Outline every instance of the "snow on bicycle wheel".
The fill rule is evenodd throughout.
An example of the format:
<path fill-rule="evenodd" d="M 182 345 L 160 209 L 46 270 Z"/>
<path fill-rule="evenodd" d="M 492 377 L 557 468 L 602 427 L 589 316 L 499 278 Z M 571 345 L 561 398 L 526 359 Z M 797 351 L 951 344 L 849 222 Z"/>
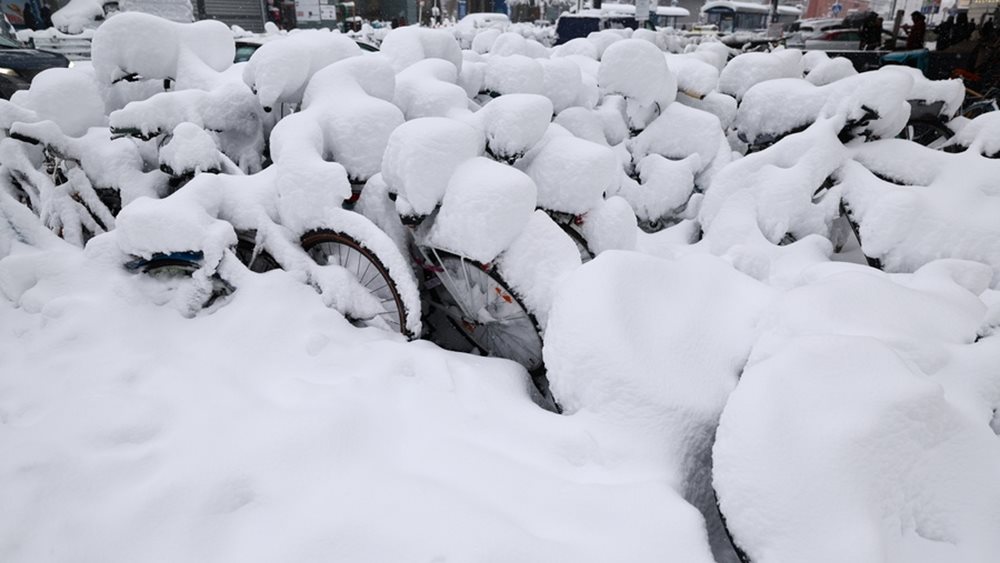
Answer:
<path fill-rule="evenodd" d="M 317 231 L 303 236 L 302 247 L 317 264 L 341 266 L 374 300 L 366 300 L 362 303 L 352 303 L 352 314 L 347 315 L 349 319 L 364 326 L 370 326 L 409 335 L 406 325 L 406 308 L 400 296 L 398 288 L 380 259 L 371 251 L 349 236 L 331 231 Z"/>
<path fill-rule="evenodd" d="M 509 359 L 519 363 L 530 371 L 542 366 L 542 342 L 536 323 L 520 300 L 494 272 L 484 270 L 478 263 L 453 255 L 439 255 L 441 270 L 439 277 L 444 284 L 435 288 L 436 295 L 450 321 L 477 347 L 489 355 Z"/>

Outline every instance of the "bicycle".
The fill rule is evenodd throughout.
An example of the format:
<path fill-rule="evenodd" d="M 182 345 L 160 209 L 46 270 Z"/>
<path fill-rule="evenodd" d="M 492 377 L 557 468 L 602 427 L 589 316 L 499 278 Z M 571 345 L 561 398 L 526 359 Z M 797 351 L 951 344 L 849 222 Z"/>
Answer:
<path fill-rule="evenodd" d="M 127 165 L 97 171 L 95 166 L 85 166 L 86 162 L 98 163 L 102 156 L 101 149 L 108 141 L 98 132 L 79 139 L 67 137 L 53 122 L 13 123 L 9 132 L 10 138 L 0 142 L 3 164 L 2 185 L 15 199 L 33 211 L 49 229 L 76 246 L 83 247 L 93 236 L 114 229 L 116 216 L 124 203 L 139 195 L 152 195 L 163 188 L 163 178 L 143 171 L 144 163 L 137 152 L 127 154 L 118 161 Z M 114 151 L 123 148 L 116 144 Z"/>
<path fill-rule="evenodd" d="M 336 196 L 351 193 L 348 187 L 338 190 L 319 185 L 307 189 L 312 197 L 296 202 L 319 209 L 303 209 L 293 204 L 283 205 L 279 183 L 287 165 L 277 164 L 255 174 L 245 175 L 224 154 L 200 155 L 210 162 L 222 162 L 220 169 L 199 170 L 200 162 L 166 164 L 163 155 L 173 143 L 194 143 L 190 135 L 200 129 L 191 125 L 189 133 L 166 135 L 160 141 L 162 167 L 170 172 L 177 189 L 165 199 L 145 201 L 138 209 L 125 209 L 119 222 L 126 242 L 114 232 L 109 235 L 125 246 L 121 261 L 126 270 L 177 285 L 188 279 L 195 286 L 189 293 L 195 296 L 182 303 L 182 312 L 190 315 L 211 307 L 237 290 L 241 267 L 258 274 L 278 268 L 296 273 L 323 295 L 325 301 L 357 325 L 378 327 L 413 339 L 421 334 L 420 308 L 411 269 L 388 236 L 362 215 L 343 209 Z M 201 231 L 190 233 L 179 232 L 147 233 L 149 224 L 176 225 L 175 217 L 187 215 L 202 217 Z M 142 230 L 142 235 L 130 234 L 130 230 Z"/>

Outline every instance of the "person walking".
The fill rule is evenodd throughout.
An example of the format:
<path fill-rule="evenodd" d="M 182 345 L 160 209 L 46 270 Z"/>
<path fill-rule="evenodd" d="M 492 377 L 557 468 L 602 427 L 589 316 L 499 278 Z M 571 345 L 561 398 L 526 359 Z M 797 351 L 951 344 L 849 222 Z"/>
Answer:
<path fill-rule="evenodd" d="M 920 11 L 915 11 L 911 13 L 912 25 L 906 26 L 908 31 L 906 47 L 907 50 L 915 50 L 924 48 L 924 40 L 926 32 L 926 24 L 925 17 Z"/>

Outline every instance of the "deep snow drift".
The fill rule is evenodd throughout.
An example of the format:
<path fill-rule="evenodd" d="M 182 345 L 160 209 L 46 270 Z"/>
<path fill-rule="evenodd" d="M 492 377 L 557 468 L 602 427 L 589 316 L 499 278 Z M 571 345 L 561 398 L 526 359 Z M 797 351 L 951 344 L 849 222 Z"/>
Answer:
<path fill-rule="evenodd" d="M 386 32 L 380 53 L 364 53 L 350 37 L 324 30 L 268 33 L 249 62 L 233 64 L 233 33 L 217 22 L 182 24 L 126 12 L 95 31 L 93 63 L 46 71 L 0 108 L 0 482 L 0 560 L 684 561 L 750 561 L 992 562 L 1000 558 L 1000 370 L 1000 128 L 995 117 L 957 118 L 962 85 L 899 68 L 857 73 L 840 59 L 792 50 L 738 54 L 716 41 L 688 42 L 673 32 L 604 30 L 550 49 L 521 28 L 400 29 Z M 475 329 L 487 326 L 517 345 L 513 326 L 525 327 L 547 369 L 528 371 L 511 361 L 445 351 L 436 345 L 498 352 Z M 920 105 L 935 104 L 954 136 L 944 153 L 897 137 Z M 380 260 L 356 271 L 305 249 L 317 231 L 344 233 Z M 383 289 L 365 283 L 371 269 L 392 279 L 406 314 L 388 325 Z M 440 251 L 466 263 L 464 296 L 431 257 Z M 142 267 L 163 258 L 180 262 L 158 271 Z M 543 374 L 561 414 L 546 400 Z"/>

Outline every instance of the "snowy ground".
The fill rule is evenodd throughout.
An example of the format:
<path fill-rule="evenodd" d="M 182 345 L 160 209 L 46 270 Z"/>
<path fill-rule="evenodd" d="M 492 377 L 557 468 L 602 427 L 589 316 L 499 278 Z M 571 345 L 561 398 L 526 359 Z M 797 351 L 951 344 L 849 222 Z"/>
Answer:
<path fill-rule="evenodd" d="M 961 104 L 961 85 L 897 68 L 861 74 L 826 55 L 785 50 L 738 55 L 717 43 L 679 46 L 667 34 L 603 32 L 550 49 L 517 33 L 486 30 L 468 37 L 414 28 L 392 31 L 374 56 L 339 34 L 306 32 L 271 38 L 248 63 L 233 65 L 232 32 L 212 21 L 181 25 L 132 14 L 115 16 L 95 32 L 93 64 L 43 73 L 28 91 L 0 104 L 0 509 L 0 561 L 667 561 L 736 563 L 738 547 L 753 562 L 991 563 L 1000 557 L 1000 123 L 994 116 L 948 122 L 958 132 L 948 153 L 896 138 L 911 117 L 911 102 L 939 102 L 949 118 Z M 544 409 L 525 368 L 511 361 L 443 350 L 430 342 L 347 322 L 372 306 L 341 269 L 312 262 L 303 254 L 300 236 L 318 227 L 344 229 L 379 253 L 409 303 L 419 301 L 417 279 L 406 258 L 407 238 L 495 266 L 543 328 L 546 375 L 562 414 Z M 126 271 L 125 263 L 157 252 L 201 251 L 197 272 L 171 281 Z M 286 268 L 255 274 L 235 261 L 237 229 Z M 47 176 L 42 148 L 18 139 L 27 136 L 81 162 Z M 122 197 L 122 212 L 81 213 L 84 203 L 101 212 L 97 189 L 111 187 Z M 236 291 L 203 308 L 214 275 L 224 277 Z M 555 222 L 571 218 L 594 260 Z M 353 213 L 340 207 L 353 185 L 366 185 Z M 196 175 L 176 192 L 165 170 Z M 424 220 L 411 236 L 399 216 Z M 415 313 L 401 327 L 419 333 L 421 320 Z M 147 50 L 153 36 L 172 49 Z"/>

